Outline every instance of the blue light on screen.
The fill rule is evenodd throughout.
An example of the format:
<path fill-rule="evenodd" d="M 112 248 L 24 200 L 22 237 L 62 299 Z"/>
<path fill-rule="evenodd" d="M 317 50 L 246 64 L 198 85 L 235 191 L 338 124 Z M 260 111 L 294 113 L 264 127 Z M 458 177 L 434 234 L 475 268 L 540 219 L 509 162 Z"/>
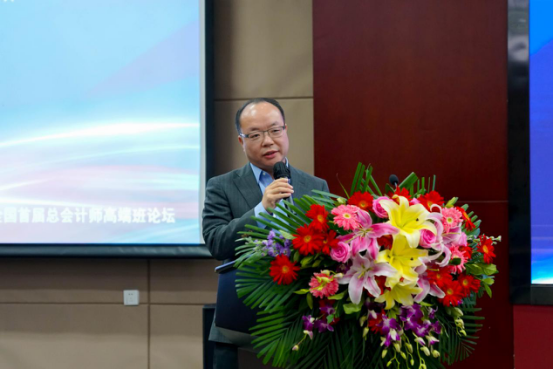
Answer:
<path fill-rule="evenodd" d="M 553 156 L 553 30 L 550 23 L 553 16 L 553 3 L 549 0 L 531 0 L 530 5 L 530 138 L 531 236 L 532 261 L 531 279 L 533 284 L 553 284 L 553 192 L 550 187 L 553 182 L 553 167 L 551 163 Z"/>
<path fill-rule="evenodd" d="M 196 244 L 200 242 L 199 212 L 201 175 L 201 81 L 200 8 L 198 0 L 121 1 L 117 0 L 72 1 L 15 0 L 0 3 L 0 149 L 0 243 L 69 243 Z"/>

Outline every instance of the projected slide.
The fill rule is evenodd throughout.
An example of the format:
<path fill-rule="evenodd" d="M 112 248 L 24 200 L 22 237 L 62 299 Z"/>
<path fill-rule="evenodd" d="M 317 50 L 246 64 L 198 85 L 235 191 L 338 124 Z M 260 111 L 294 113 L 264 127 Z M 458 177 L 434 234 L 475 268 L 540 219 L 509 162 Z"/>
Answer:
<path fill-rule="evenodd" d="M 200 242 L 199 217 L 199 199 L 201 178 L 201 84 L 200 8 L 197 0 L 120 1 L 116 0 L 72 1 L 50 0 L 14 0 L 0 3 L 0 172 L 0 244 L 196 244 Z"/>
<path fill-rule="evenodd" d="M 553 16 L 553 3 L 549 0 L 531 0 L 530 5 L 530 162 L 531 186 L 531 211 L 532 267 L 531 278 L 533 284 L 553 284 L 553 163 L 553 28 L 550 23 Z"/>

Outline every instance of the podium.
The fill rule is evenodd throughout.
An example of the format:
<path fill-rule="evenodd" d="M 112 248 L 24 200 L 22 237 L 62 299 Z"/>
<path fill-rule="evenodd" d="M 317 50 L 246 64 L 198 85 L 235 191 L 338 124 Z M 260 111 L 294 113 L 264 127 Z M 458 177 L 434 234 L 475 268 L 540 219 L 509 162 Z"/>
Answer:
<path fill-rule="evenodd" d="M 238 346 L 249 346 L 254 337 L 250 335 L 250 328 L 256 324 L 256 315 L 259 309 L 252 309 L 244 304 L 242 299 L 238 298 L 236 290 L 237 269 L 234 266 L 234 262 L 230 262 L 217 267 L 215 270 L 219 275 L 216 306 L 215 321 L 215 325 L 221 332 L 226 337 L 234 344 Z"/>

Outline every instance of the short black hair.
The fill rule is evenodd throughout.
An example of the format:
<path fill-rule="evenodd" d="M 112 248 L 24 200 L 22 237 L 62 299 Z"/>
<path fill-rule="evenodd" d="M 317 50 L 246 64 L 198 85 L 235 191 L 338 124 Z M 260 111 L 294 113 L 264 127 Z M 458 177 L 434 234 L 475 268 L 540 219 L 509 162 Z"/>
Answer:
<path fill-rule="evenodd" d="M 256 98 L 248 100 L 241 108 L 237 111 L 235 119 L 235 123 L 237 131 L 240 135 L 241 132 L 240 119 L 242 113 L 245 108 L 251 104 L 255 105 L 259 103 L 265 102 L 270 104 L 276 107 L 280 112 L 282 116 L 284 123 L 285 121 L 285 116 L 283 108 L 281 106 L 277 100 L 269 98 L 265 98 L 263 97 L 261 98 Z"/>

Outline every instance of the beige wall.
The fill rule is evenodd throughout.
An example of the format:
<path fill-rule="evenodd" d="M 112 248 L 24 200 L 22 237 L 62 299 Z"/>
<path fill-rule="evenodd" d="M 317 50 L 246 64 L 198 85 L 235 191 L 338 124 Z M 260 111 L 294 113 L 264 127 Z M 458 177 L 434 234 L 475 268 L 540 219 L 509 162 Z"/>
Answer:
<path fill-rule="evenodd" d="M 214 303 L 217 280 L 212 270 L 219 262 L 208 260 L 35 259 L 0 259 L 0 369 L 97 369 L 101 368 L 132 369 L 185 369 L 202 367 L 201 317 L 203 304 Z M 234 112 L 246 99 L 259 96 L 279 98 L 286 111 L 291 143 L 290 160 L 293 165 L 313 173 L 312 59 L 311 0 L 215 0 L 215 102 L 216 132 L 215 139 L 217 173 L 222 173 L 246 163 L 236 139 L 233 124 Z M 139 289 L 140 305 L 134 308 L 122 305 L 123 289 Z"/>
<path fill-rule="evenodd" d="M 248 162 L 237 140 L 237 135 L 234 125 L 234 113 L 246 100 L 256 97 L 270 97 L 278 99 L 285 111 L 291 143 L 289 155 L 290 162 L 295 166 L 310 173 L 314 171 L 313 150 L 313 94 L 312 35 L 312 0 L 215 0 L 215 119 L 216 123 L 215 148 L 224 151 L 225 155 L 218 156 L 215 165 L 215 173 L 224 173 Z"/>

